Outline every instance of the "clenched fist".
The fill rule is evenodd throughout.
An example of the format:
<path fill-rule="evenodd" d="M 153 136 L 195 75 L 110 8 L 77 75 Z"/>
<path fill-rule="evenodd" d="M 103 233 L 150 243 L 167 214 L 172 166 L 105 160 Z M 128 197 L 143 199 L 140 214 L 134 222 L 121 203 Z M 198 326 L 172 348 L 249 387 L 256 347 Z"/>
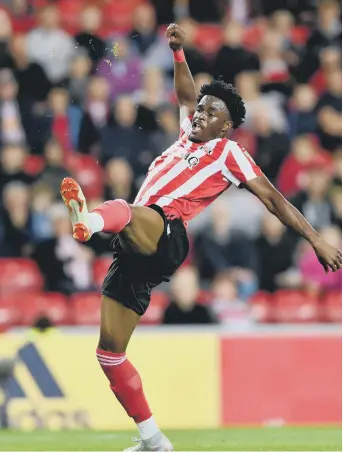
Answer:
<path fill-rule="evenodd" d="M 169 44 L 170 48 L 174 51 L 180 50 L 181 49 L 185 39 L 185 31 L 175 23 L 171 23 L 168 27 L 166 31 L 166 36 L 168 39 Z"/>

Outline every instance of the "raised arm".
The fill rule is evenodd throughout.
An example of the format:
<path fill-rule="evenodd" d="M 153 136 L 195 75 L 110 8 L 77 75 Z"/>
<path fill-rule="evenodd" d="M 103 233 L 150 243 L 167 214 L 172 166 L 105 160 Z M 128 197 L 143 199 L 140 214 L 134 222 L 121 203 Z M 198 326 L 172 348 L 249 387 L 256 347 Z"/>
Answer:
<path fill-rule="evenodd" d="M 182 47 L 185 37 L 185 31 L 176 24 L 170 24 L 166 32 L 166 35 L 168 39 L 170 48 L 173 50 L 174 56 L 174 81 L 175 89 L 180 108 L 180 124 L 188 116 L 193 114 L 196 108 L 197 101 L 197 97 L 193 78 L 190 71 L 187 63 L 185 59 Z"/>
<path fill-rule="evenodd" d="M 327 273 L 330 267 L 333 272 L 340 269 L 342 265 L 342 255 L 341 251 L 332 246 L 325 241 L 310 225 L 299 211 L 280 194 L 264 175 L 262 175 L 244 183 L 245 188 L 254 194 L 264 203 L 268 210 L 272 213 L 284 224 L 292 229 L 311 244 L 316 254 L 319 261 Z"/>

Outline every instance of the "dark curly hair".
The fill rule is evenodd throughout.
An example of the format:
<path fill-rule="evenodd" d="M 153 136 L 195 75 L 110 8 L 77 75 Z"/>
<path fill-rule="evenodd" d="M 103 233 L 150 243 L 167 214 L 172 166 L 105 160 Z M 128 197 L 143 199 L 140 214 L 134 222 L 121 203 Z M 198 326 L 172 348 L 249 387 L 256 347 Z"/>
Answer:
<path fill-rule="evenodd" d="M 204 84 L 200 90 L 200 94 L 197 99 L 198 103 L 200 102 L 203 97 L 207 95 L 216 97 L 223 101 L 226 105 L 231 116 L 232 121 L 234 129 L 238 128 L 244 121 L 246 112 L 246 109 L 242 98 L 232 84 L 228 84 L 221 80 L 214 80 L 209 84 Z"/>

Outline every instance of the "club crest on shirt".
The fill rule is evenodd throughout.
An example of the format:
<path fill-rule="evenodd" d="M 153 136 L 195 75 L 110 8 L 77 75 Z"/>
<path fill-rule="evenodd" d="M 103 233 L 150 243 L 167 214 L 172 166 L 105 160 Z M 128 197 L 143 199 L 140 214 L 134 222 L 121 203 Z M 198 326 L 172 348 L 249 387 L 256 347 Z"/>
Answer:
<path fill-rule="evenodd" d="M 187 162 L 190 169 L 191 169 L 198 165 L 200 160 L 199 159 L 199 158 L 193 155 L 189 152 L 187 152 L 184 156 L 184 158 Z"/>

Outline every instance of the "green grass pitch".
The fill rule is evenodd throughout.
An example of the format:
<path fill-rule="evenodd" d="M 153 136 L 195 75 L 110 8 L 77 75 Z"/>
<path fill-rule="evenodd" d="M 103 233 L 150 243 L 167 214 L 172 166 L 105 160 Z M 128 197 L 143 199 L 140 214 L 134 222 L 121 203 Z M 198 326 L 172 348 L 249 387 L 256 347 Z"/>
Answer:
<path fill-rule="evenodd" d="M 268 427 L 264 428 L 240 428 L 209 430 L 183 430 L 165 432 L 171 440 L 176 451 L 342 451 L 342 432 L 340 427 Z M 0 431 L 0 451 L 119 451 L 132 445 L 131 438 L 137 434 L 134 432 L 67 431 L 60 432 L 38 431 L 30 432 L 6 431 Z"/>

